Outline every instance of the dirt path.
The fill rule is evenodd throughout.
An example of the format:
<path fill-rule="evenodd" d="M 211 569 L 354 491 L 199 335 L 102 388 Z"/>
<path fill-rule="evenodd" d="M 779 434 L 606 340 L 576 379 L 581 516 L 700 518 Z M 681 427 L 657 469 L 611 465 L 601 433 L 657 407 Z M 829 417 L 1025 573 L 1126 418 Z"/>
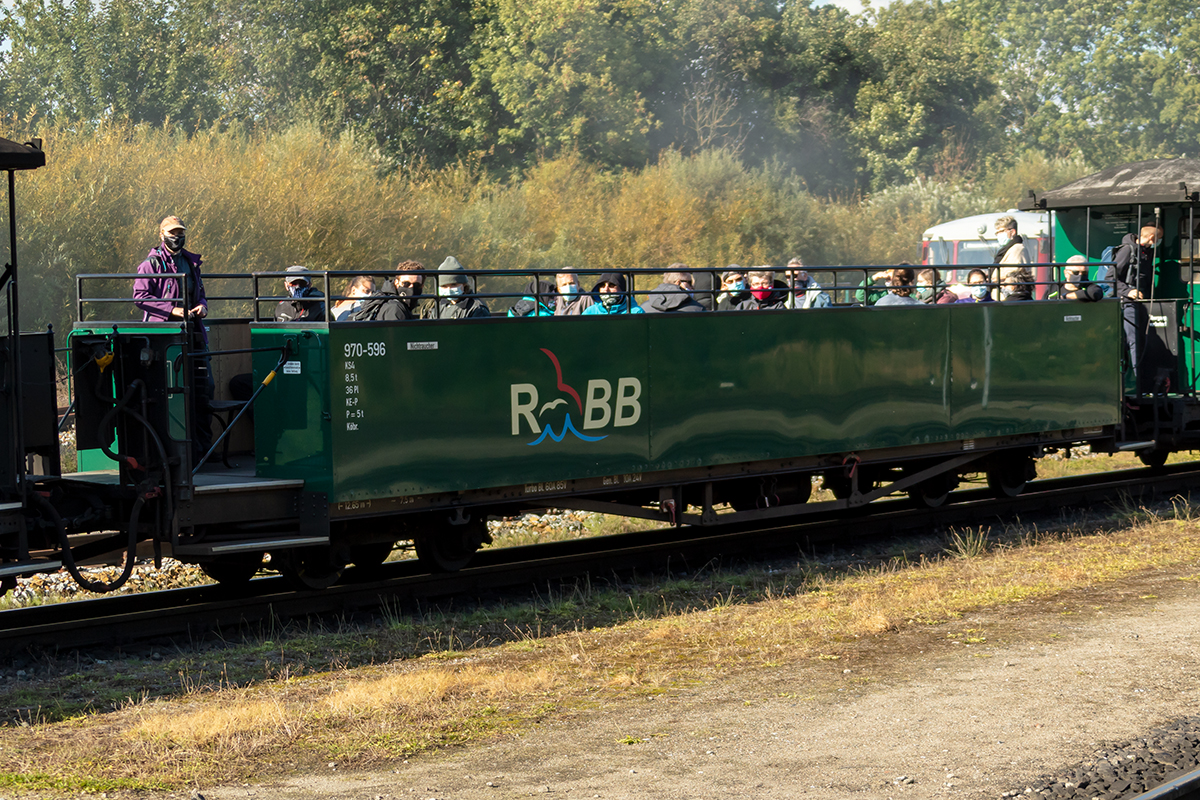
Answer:
<path fill-rule="evenodd" d="M 850 645 L 841 660 L 805 662 L 554 720 L 515 739 L 413 758 L 385 772 L 323 775 L 251 786 L 202 789 L 207 800 L 228 800 L 250 796 L 301 800 L 405 798 L 508 798 L 534 796 L 578 798 L 999 798 L 1003 792 L 1029 786 L 1038 775 L 1070 768 L 1106 742 L 1123 743 L 1163 721 L 1198 712 L 1200 587 L 1189 573 L 1147 575 L 1135 582 L 973 615 L 949 626 L 887 634 Z"/>

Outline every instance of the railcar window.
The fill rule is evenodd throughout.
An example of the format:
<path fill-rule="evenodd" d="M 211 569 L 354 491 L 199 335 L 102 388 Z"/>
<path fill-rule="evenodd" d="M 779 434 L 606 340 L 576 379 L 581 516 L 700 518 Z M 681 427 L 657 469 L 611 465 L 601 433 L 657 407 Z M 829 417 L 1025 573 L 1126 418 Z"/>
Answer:
<path fill-rule="evenodd" d="M 952 263 L 953 245 L 955 243 L 942 240 L 930 241 L 926 243 L 928 247 L 928 264 L 937 266 L 948 265 Z"/>
<path fill-rule="evenodd" d="M 969 241 L 959 242 L 957 265 L 976 265 L 989 264 L 993 262 L 997 246 L 997 242 Z"/>
<path fill-rule="evenodd" d="M 1180 264 L 1194 265 L 1200 253 L 1200 216 L 1196 216 L 1193 222 L 1192 228 L 1189 232 L 1189 215 L 1185 213 L 1181 217 L 1179 223 L 1180 249 Z M 1190 278 L 1191 282 L 1200 282 L 1200 275 L 1193 274 Z M 1185 281 L 1189 276 L 1185 275 Z"/>

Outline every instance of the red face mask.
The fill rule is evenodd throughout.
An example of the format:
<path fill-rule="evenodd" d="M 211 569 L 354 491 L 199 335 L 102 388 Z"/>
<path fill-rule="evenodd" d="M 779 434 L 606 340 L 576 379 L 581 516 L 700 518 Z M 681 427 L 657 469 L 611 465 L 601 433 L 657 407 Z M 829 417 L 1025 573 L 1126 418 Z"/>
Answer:
<path fill-rule="evenodd" d="M 755 288 L 751 290 L 751 292 L 755 299 L 761 302 L 766 301 L 771 295 L 773 290 L 770 288 Z"/>

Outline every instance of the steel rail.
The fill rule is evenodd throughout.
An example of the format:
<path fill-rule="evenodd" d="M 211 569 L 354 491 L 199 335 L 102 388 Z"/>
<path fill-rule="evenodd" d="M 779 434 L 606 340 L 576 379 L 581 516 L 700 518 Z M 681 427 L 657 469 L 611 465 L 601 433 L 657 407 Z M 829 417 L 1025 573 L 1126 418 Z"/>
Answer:
<path fill-rule="evenodd" d="M 479 551 L 471 566 L 457 573 L 429 574 L 414 560 L 386 563 L 370 582 L 354 583 L 354 570 L 347 570 L 347 581 L 320 591 L 295 592 L 279 577 L 256 578 L 240 593 L 212 585 L 37 606 L 0 612 L 0 654 L 33 646 L 82 648 L 181 636 L 196 636 L 230 627 L 268 625 L 306 616 L 365 611 L 400 602 L 512 588 L 538 581 L 567 579 L 590 573 L 615 573 L 640 568 L 659 569 L 682 566 L 690 571 L 720 559 L 792 554 L 832 542 L 850 543 L 930 527 L 1000 523 L 1016 515 L 1044 513 L 1081 505 L 1103 506 L 1123 496 L 1186 494 L 1200 485 L 1200 462 L 1155 471 L 1148 469 L 1124 470 L 1034 482 L 1017 498 L 994 499 L 986 489 L 960 490 L 949 504 L 936 509 L 915 508 L 909 501 L 888 501 L 796 522 L 785 520 L 696 528 L 687 526 L 534 545 Z"/>
<path fill-rule="evenodd" d="M 1200 768 L 1159 786 L 1137 795 L 1131 795 L 1128 800 L 1200 800 Z"/>

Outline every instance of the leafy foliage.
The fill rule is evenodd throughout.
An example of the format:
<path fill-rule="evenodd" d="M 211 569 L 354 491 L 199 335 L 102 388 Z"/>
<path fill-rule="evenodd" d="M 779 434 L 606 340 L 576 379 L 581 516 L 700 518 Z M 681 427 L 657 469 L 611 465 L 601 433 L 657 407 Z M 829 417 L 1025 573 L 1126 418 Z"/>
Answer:
<path fill-rule="evenodd" d="M 1079 153 L 1093 163 L 1135 151 L 1152 154 L 1195 150 L 1192 17 L 1176 0 L 1131 0 L 1118 8 L 1081 0 L 999 5 L 995 0 L 911 0 L 855 16 L 834 7 L 762 0 L 357 0 L 101 0 L 16 0 L 1 11 L 0 98 L 28 124 L 122 122 L 167 125 L 192 133 L 211 127 L 278 130 L 307 119 L 332 136 L 349 130 L 381 154 L 380 167 L 477 164 L 492 174 L 509 174 L 569 152 L 605 169 L 638 168 L 674 152 L 728 151 L 750 165 L 796 171 L 810 190 L 845 194 L 925 177 L 978 178 L 987 166 L 1035 147 L 1059 158 Z"/>

